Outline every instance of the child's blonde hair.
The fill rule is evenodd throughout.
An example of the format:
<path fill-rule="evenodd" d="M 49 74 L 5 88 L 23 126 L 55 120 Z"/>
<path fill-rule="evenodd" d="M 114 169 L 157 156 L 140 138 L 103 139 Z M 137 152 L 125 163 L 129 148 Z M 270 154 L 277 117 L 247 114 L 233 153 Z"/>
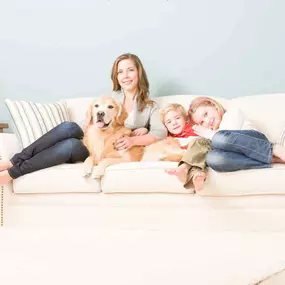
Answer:
<path fill-rule="evenodd" d="M 186 109 L 180 104 L 175 103 L 167 105 L 164 109 L 161 109 L 160 112 L 160 117 L 162 122 L 164 123 L 164 119 L 167 113 L 171 112 L 169 111 L 174 111 L 179 112 L 184 119 L 187 120 L 188 118 Z"/>
<path fill-rule="evenodd" d="M 207 97 L 196 97 L 191 103 L 188 110 L 188 115 L 191 123 L 194 124 L 196 123 L 192 121 L 192 116 L 196 111 L 199 107 L 204 106 L 211 106 L 215 107 L 220 115 L 223 116 L 225 112 L 225 110 L 223 106 L 215 100 L 211 98 Z"/>

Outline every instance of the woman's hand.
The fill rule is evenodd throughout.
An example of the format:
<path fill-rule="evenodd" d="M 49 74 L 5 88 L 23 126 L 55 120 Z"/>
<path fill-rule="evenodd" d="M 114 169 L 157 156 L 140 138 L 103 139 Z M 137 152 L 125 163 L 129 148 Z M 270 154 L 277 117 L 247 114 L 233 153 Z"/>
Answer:
<path fill-rule="evenodd" d="M 133 138 L 128 136 L 124 136 L 117 139 L 117 141 L 115 143 L 115 149 L 118 150 L 127 150 L 134 146 L 133 139 Z"/>
<path fill-rule="evenodd" d="M 135 129 L 132 133 L 133 136 L 140 136 L 144 135 L 148 133 L 148 129 L 146 128 L 137 128 L 139 129 Z"/>
<path fill-rule="evenodd" d="M 195 125 L 192 127 L 194 131 L 198 136 L 206 138 L 211 140 L 214 135 L 216 132 L 210 129 L 204 127 L 200 125 Z"/>

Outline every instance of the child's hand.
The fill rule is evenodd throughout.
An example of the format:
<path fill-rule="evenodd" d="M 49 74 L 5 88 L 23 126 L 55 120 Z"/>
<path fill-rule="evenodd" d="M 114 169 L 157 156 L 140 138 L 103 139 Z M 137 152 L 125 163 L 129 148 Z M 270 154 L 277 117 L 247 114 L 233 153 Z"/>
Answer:
<path fill-rule="evenodd" d="M 144 128 L 137 128 L 139 129 L 135 129 L 132 133 L 133 136 L 140 136 L 144 135 L 148 133 L 148 129 Z"/>
<path fill-rule="evenodd" d="M 214 135 L 216 132 L 210 129 L 204 127 L 200 125 L 195 125 L 192 127 L 195 133 L 201 137 L 203 137 L 211 140 Z"/>

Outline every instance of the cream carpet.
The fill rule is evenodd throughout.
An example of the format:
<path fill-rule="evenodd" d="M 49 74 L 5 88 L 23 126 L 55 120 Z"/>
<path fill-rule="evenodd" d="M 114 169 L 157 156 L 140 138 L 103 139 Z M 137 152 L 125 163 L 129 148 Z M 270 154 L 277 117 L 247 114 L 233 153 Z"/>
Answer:
<path fill-rule="evenodd" d="M 250 232 L 189 232 L 178 231 L 174 232 L 165 231 L 113 230 L 100 230 L 84 228 L 47 228 L 13 229 L 1 228 L 0 233 L 0 283 L 4 285 L 17 284 L 42 284 L 56 284 L 145 285 L 187 285 L 191 284 L 196 285 L 241 285 L 255 284 L 285 267 L 285 234 L 278 233 Z"/>

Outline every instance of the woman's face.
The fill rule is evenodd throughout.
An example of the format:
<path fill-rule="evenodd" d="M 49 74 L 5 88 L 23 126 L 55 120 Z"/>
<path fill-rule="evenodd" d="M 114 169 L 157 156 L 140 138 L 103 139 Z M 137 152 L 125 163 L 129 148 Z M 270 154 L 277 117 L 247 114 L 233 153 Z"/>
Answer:
<path fill-rule="evenodd" d="M 198 125 L 202 125 L 203 127 L 208 128 L 213 130 L 217 130 L 219 126 L 222 119 L 222 117 L 214 106 L 201 106 L 196 109 L 196 110 L 191 116 L 193 121 Z"/>
<path fill-rule="evenodd" d="M 130 92 L 135 92 L 137 91 L 138 81 L 138 71 L 133 61 L 129 59 L 125 59 L 123 60 L 122 60 L 118 63 L 117 78 L 120 85 L 123 90 Z"/>

